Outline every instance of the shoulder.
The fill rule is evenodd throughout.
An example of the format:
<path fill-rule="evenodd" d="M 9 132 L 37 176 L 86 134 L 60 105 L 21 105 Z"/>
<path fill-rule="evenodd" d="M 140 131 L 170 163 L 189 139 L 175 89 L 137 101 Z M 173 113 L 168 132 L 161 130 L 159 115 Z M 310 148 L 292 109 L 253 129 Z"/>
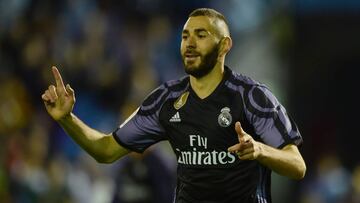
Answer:
<path fill-rule="evenodd" d="M 142 104 L 141 109 L 155 108 L 158 109 L 165 101 L 169 99 L 178 97 L 179 96 L 188 89 L 189 85 L 189 76 L 185 76 L 181 78 L 176 80 L 171 80 L 164 83 L 159 86 L 148 95 L 144 100 Z"/>
<path fill-rule="evenodd" d="M 246 86 L 260 85 L 260 82 L 256 81 L 256 80 L 246 75 L 240 73 L 234 72 L 236 71 L 231 71 L 230 82 L 233 82 L 234 84 Z"/>
<path fill-rule="evenodd" d="M 268 87 L 268 86 L 248 76 L 232 71 L 231 70 L 231 75 L 226 83 L 226 86 L 231 89 L 235 91 L 240 92 L 242 96 L 245 101 L 245 103 L 250 103 L 255 105 L 258 106 L 269 108 L 274 107 L 274 106 L 277 102 L 276 98 Z"/>
<path fill-rule="evenodd" d="M 189 84 L 189 76 L 185 76 L 181 78 L 176 80 L 171 80 L 164 83 L 163 84 L 162 86 L 168 90 L 168 91 L 173 92 L 177 92 L 182 91 L 188 88 Z"/>
<path fill-rule="evenodd" d="M 240 91 L 242 93 L 246 91 L 247 92 L 255 88 L 265 88 L 267 87 L 263 84 L 250 77 L 243 74 L 241 74 L 231 70 L 228 79 L 225 84 L 227 87 L 236 91 Z"/>

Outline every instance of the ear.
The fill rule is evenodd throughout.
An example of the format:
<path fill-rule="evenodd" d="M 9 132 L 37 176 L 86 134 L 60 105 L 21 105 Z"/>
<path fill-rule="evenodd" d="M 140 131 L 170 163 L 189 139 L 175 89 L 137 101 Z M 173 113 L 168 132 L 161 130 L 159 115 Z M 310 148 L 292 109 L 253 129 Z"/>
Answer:
<path fill-rule="evenodd" d="M 219 43 L 219 57 L 222 57 L 226 55 L 230 50 L 232 46 L 232 39 L 228 36 L 226 36 L 222 38 Z"/>

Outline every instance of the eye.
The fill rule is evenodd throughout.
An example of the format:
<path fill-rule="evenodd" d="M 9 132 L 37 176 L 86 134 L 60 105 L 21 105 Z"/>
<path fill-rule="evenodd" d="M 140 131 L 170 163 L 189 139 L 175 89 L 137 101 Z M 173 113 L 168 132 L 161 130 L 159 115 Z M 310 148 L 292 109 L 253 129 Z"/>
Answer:
<path fill-rule="evenodd" d="M 186 35 L 182 35 L 182 39 L 185 40 L 189 37 Z"/>
<path fill-rule="evenodd" d="M 200 39 L 206 38 L 208 35 L 206 32 L 202 31 L 197 33 L 197 37 Z"/>

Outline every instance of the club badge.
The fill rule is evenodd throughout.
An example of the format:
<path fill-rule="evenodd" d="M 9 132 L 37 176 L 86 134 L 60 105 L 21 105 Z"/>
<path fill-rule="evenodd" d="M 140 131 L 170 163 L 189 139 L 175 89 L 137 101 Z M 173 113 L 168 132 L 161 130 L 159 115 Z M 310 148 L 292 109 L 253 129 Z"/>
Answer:
<path fill-rule="evenodd" d="M 230 109 L 227 107 L 225 107 L 221 109 L 221 112 L 218 117 L 218 122 L 221 127 L 226 127 L 230 126 L 230 125 L 232 121 L 232 117 L 230 113 Z"/>

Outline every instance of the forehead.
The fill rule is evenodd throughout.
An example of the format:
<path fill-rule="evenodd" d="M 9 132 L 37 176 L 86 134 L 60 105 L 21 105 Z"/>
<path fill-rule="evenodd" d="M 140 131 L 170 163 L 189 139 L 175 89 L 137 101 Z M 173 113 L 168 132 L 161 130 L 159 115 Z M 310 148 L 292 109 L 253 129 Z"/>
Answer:
<path fill-rule="evenodd" d="M 212 33 L 214 33 L 216 30 L 214 19 L 210 18 L 206 16 L 197 16 L 195 17 L 190 17 L 186 22 L 183 28 L 183 32 L 184 31 L 186 30 L 190 32 L 195 30 L 196 29 L 204 29 Z"/>

